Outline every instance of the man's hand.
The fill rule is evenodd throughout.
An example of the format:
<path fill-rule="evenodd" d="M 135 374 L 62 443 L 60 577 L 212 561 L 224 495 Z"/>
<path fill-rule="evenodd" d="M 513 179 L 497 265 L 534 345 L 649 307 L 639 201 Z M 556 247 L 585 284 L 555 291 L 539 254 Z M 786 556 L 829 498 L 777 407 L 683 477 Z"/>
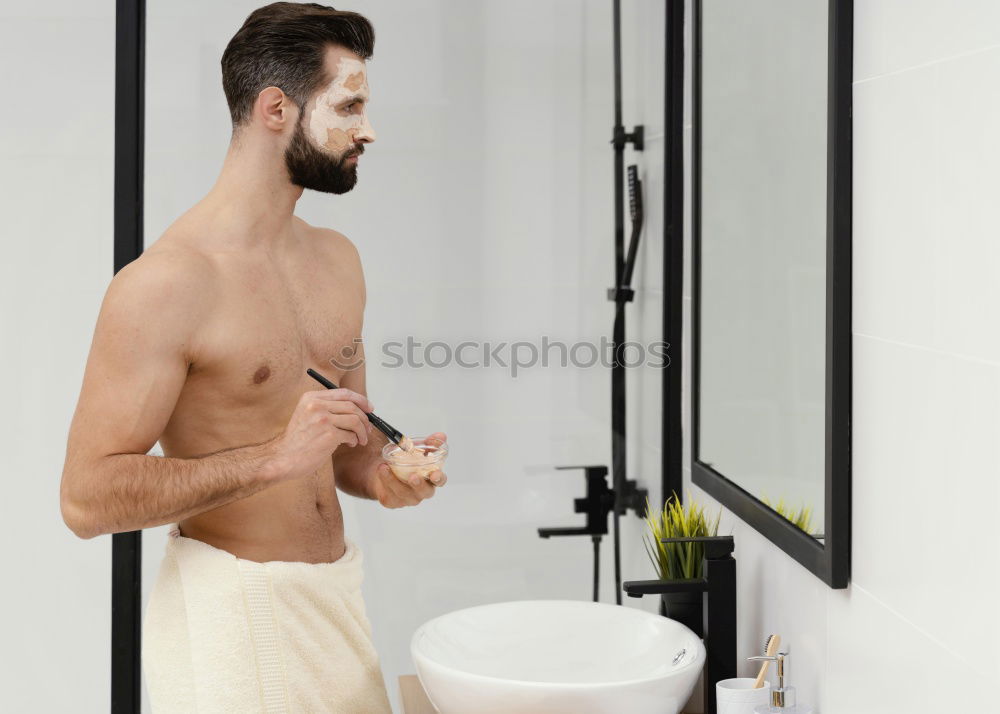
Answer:
<path fill-rule="evenodd" d="M 445 485 L 447 478 L 445 474 L 439 470 L 431 472 L 426 479 L 417 475 L 411 475 L 409 483 L 405 483 L 395 476 L 386 463 L 380 462 L 377 467 L 373 482 L 373 495 L 385 508 L 397 508 L 416 505 L 422 501 L 433 497 L 437 489 Z M 438 440 L 442 443 L 446 441 L 446 434 L 438 432 L 428 436 L 428 441 Z"/>
<path fill-rule="evenodd" d="M 345 388 L 308 391 L 302 394 L 285 430 L 276 441 L 275 457 L 281 466 L 281 480 L 294 479 L 316 472 L 325 462 L 329 462 L 332 453 L 341 445 L 351 447 L 368 444 L 369 427 L 366 412 L 372 412 L 372 406 L 365 396 Z"/>

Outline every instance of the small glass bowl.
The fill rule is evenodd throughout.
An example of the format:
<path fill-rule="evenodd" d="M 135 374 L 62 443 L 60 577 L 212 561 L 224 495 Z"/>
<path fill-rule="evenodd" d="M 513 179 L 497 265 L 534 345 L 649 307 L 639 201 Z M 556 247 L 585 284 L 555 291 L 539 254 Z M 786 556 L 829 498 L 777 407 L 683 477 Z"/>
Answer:
<path fill-rule="evenodd" d="M 407 452 L 391 441 L 382 448 L 382 456 L 392 472 L 401 482 L 408 483 L 411 476 L 415 474 L 426 480 L 432 472 L 440 470 L 448 454 L 448 446 L 446 442 L 438 443 L 438 438 L 429 443 L 428 437 L 412 437 L 414 447 L 428 450 L 423 458 L 407 457 Z"/>

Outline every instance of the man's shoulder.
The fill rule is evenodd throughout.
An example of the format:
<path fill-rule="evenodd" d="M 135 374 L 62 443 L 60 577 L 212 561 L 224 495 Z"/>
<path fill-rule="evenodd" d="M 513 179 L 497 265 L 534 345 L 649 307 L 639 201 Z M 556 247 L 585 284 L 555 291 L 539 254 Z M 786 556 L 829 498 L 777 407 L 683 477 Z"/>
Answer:
<path fill-rule="evenodd" d="M 195 304 L 203 303 L 217 282 L 214 268 L 209 257 L 195 250 L 179 246 L 161 245 L 157 243 L 115 274 L 108 289 L 108 299 L 127 300 L 150 306 L 158 306 L 164 309 L 174 306 L 190 309 Z"/>
<path fill-rule="evenodd" d="M 158 242 L 121 270 L 119 275 L 127 271 L 134 276 L 141 276 L 147 280 L 159 279 L 180 281 L 188 286 L 212 278 L 215 271 L 211 257 L 204 252 L 179 244 L 162 244 Z"/>
<path fill-rule="evenodd" d="M 146 251 L 114 275 L 104 295 L 95 329 L 101 340 L 112 340 L 112 345 L 123 339 L 134 343 L 135 349 L 180 350 L 188 361 L 192 362 L 196 353 L 194 338 L 216 301 L 214 293 L 216 281 L 211 278 L 210 267 L 202 257 L 183 251 L 162 249 Z"/>
<path fill-rule="evenodd" d="M 354 243 L 344 234 L 331 228 L 310 225 L 305 221 L 296 217 L 303 230 L 323 249 L 333 252 L 343 259 L 348 256 L 358 259 L 358 251 Z"/>

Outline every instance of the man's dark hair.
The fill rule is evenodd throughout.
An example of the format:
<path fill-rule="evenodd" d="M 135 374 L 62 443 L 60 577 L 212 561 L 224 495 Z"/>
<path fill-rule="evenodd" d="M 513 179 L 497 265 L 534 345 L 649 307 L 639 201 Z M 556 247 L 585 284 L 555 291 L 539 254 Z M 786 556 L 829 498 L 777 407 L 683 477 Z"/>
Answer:
<path fill-rule="evenodd" d="M 312 3 L 276 2 L 260 8 L 251 13 L 226 47 L 221 60 L 223 85 L 230 111 L 234 130 L 249 119 L 252 107 L 260 91 L 269 86 L 278 87 L 295 102 L 301 111 L 312 93 L 332 79 L 326 76 L 323 65 L 326 46 L 333 44 L 347 48 L 366 61 L 373 55 L 374 30 L 370 22 L 361 14 Z"/>

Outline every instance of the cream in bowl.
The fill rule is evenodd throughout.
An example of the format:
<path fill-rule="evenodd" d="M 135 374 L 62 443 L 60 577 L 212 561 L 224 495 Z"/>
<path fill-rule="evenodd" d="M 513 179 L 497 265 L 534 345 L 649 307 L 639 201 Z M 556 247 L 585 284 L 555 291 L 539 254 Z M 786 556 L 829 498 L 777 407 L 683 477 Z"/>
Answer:
<path fill-rule="evenodd" d="M 429 475 L 435 471 L 443 469 L 443 464 L 448 454 L 448 444 L 437 439 L 429 439 L 429 437 L 412 438 L 412 447 L 408 450 L 391 442 L 385 445 L 382 450 L 382 456 L 395 476 L 403 482 L 408 483 L 412 475 L 416 475 L 427 480 Z M 409 445 L 406 441 L 402 443 Z"/>

